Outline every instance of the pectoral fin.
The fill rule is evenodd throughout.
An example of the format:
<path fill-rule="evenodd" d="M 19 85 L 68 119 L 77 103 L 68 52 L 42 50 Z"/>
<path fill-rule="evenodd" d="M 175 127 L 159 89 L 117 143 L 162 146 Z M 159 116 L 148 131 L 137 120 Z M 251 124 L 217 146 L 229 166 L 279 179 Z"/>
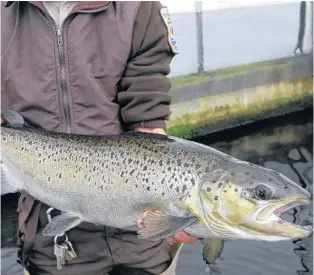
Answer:
<path fill-rule="evenodd" d="M 211 264 L 215 262 L 220 256 L 223 250 L 224 246 L 224 241 L 220 239 L 204 239 L 203 241 L 202 239 L 203 247 L 203 256 L 204 262 L 205 260 L 207 264 Z"/>
<path fill-rule="evenodd" d="M 188 212 L 184 212 L 184 215 L 180 216 L 175 216 L 165 213 L 158 212 L 154 211 L 146 211 L 143 216 L 142 221 L 143 228 L 137 230 L 139 236 L 138 237 L 142 239 L 148 239 L 153 241 L 163 239 L 173 235 L 187 227 L 199 219 L 192 214 Z"/>
<path fill-rule="evenodd" d="M 73 228 L 81 223 L 82 221 L 78 216 L 72 213 L 63 213 L 59 215 L 54 217 L 47 225 L 44 229 L 42 234 L 45 236 L 55 236 L 59 234 L 63 233 Z"/>

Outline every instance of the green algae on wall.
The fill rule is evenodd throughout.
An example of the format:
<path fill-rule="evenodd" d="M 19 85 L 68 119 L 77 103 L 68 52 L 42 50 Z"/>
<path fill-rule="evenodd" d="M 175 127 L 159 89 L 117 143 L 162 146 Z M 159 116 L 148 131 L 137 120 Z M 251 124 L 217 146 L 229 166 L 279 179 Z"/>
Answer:
<path fill-rule="evenodd" d="M 198 98 L 186 102 L 174 103 L 171 107 L 172 113 L 170 119 L 167 123 L 167 134 L 187 138 L 191 137 L 197 134 L 201 128 L 221 128 L 221 125 L 227 124 L 233 120 L 240 119 L 248 121 L 257 117 L 267 117 L 267 113 L 283 107 L 292 103 L 296 103 L 309 100 L 312 101 L 313 91 L 313 78 L 309 77 L 292 81 L 285 81 L 259 86 L 252 88 Z"/>

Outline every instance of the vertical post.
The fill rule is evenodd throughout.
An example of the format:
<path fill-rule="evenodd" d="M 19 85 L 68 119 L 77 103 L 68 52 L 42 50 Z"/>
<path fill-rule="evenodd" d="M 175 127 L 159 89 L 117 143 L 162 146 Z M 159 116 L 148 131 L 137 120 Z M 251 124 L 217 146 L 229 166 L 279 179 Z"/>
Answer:
<path fill-rule="evenodd" d="M 303 54 L 304 36 L 305 31 L 306 7 L 306 1 L 301 1 L 300 4 L 299 23 L 299 30 L 298 35 L 297 42 L 296 46 L 294 50 L 294 55 L 295 53 L 296 55 L 299 50 L 300 54 Z"/>
<path fill-rule="evenodd" d="M 313 6 L 313 1 L 306 1 L 306 5 L 305 26 L 304 47 L 304 53 L 312 53 L 313 51 L 313 22 L 314 18 L 313 11 L 314 11 Z"/>
<path fill-rule="evenodd" d="M 313 1 L 303 1 L 300 3 L 304 3 L 304 13 L 300 16 L 303 16 L 303 18 L 300 22 L 302 21 L 303 25 L 304 33 L 302 40 L 303 43 L 300 45 L 304 46 L 300 49 L 303 50 L 303 53 L 308 54 L 313 52 Z"/>
<path fill-rule="evenodd" d="M 196 19 L 197 45 L 198 65 L 198 73 L 200 74 L 204 72 L 204 58 L 203 39 L 203 23 L 202 19 L 203 13 L 202 5 L 202 1 L 195 1 L 195 9 Z"/>

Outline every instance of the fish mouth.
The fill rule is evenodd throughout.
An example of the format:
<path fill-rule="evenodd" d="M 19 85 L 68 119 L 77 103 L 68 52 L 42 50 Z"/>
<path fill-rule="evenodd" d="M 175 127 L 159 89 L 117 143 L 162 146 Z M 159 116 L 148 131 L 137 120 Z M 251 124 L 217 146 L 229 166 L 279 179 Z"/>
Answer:
<path fill-rule="evenodd" d="M 273 214 L 274 214 L 279 218 L 281 215 L 289 210 L 300 206 L 305 205 L 309 203 L 308 201 L 301 201 L 297 202 L 293 201 L 294 202 L 289 202 L 283 205 L 278 206 L 274 211 Z"/>
<path fill-rule="evenodd" d="M 286 231 L 286 235 L 292 235 L 296 234 L 296 237 L 307 237 L 313 234 L 313 225 L 298 225 L 294 223 L 286 221 L 281 217 L 283 213 L 295 208 L 311 203 L 311 201 L 303 199 L 299 200 L 291 200 L 286 202 L 276 203 L 264 206 L 257 215 L 256 220 L 263 223 L 275 223 L 277 228 L 278 232 L 284 234 L 284 231 Z"/>

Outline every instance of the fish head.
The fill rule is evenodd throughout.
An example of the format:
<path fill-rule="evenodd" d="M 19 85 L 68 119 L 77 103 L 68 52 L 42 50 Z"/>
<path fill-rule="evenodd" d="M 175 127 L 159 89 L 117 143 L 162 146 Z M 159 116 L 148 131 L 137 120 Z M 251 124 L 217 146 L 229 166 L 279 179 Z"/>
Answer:
<path fill-rule="evenodd" d="M 212 231 L 218 236 L 229 239 L 249 239 L 269 241 L 274 241 L 306 238 L 312 234 L 312 226 L 302 226 L 291 223 L 280 218 L 281 214 L 292 208 L 311 203 L 312 198 L 311 194 L 300 186 L 279 172 L 250 163 L 236 160 L 224 165 L 220 165 L 218 169 L 203 179 L 203 183 L 200 187 L 200 196 L 201 206 L 203 213 L 203 220 Z"/>

